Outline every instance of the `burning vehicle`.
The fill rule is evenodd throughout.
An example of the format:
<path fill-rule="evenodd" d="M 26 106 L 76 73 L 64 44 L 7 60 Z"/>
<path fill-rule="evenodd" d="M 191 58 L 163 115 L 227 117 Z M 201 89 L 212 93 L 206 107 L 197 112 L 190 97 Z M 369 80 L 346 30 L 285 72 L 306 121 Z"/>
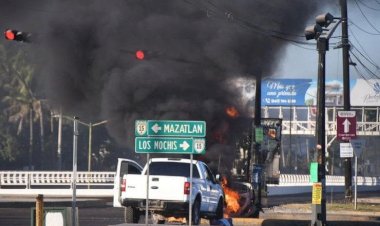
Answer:
<path fill-rule="evenodd" d="M 223 177 L 221 181 L 222 187 L 224 191 L 225 195 L 225 199 L 226 205 L 224 211 L 224 218 L 237 217 L 251 217 L 254 213 L 254 209 L 255 195 L 254 190 L 251 184 L 246 182 L 234 182 L 230 183 L 227 178 L 228 177 Z"/>

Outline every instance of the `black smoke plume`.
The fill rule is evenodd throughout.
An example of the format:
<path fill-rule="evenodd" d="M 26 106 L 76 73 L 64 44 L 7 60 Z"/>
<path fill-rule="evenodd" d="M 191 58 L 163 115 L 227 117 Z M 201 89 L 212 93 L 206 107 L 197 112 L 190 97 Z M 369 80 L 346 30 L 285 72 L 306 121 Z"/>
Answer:
<path fill-rule="evenodd" d="M 85 121 L 94 122 L 105 119 L 109 120 L 107 126 L 110 134 L 120 143 L 133 149 L 134 131 L 134 120 L 143 119 L 206 120 L 209 142 L 218 142 L 212 136 L 213 131 L 221 130 L 222 124 L 230 121 L 223 110 L 229 106 L 237 107 L 241 116 L 250 116 L 240 102 L 241 91 L 231 84 L 234 78 L 243 77 L 253 79 L 257 76 L 270 75 L 279 60 L 279 55 L 290 42 L 286 39 L 305 40 L 301 37 L 286 35 L 293 34 L 302 35 L 306 22 L 316 15 L 317 5 L 321 5 L 321 1 L 285 0 L 220 0 L 216 1 L 196 0 L 89 0 L 29 1 L 14 0 L 1 2 L 1 17 L 10 25 L 34 33 L 37 39 L 30 50 L 39 68 L 39 81 L 45 97 L 56 107 L 62 107 L 64 114 L 77 115 Z M 146 60 L 138 61 L 133 54 L 138 49 L 145 50 Z"/>

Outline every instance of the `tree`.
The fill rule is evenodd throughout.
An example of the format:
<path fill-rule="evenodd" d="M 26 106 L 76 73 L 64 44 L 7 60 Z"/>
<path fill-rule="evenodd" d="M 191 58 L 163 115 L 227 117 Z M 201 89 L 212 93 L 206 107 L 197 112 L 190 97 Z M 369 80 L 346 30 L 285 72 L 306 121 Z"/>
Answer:
<path fill-rule="evenodd" d="M 3 96 L 2 101 L 6 105 L 5 112 L 9 116 L 9 121 L 18 125 L 17 134 L 20 134 L 23 128 L 24 122 L 29 122 L 29 168 L 31 168 L 33 161 L 33 122 L 39 119 L 40 123 L 41 152 L 44 153 L 44 131 L 43 114 L 41 102 L 36 96 L 33 90 L 33 84 L 34 68 L 32 64 L 28 63 L 26 53 L 20 50 L 14 55 L 9 54 L 1 47 L 1 71 L 2 87 L 5 91 L 6 94 Z"/>

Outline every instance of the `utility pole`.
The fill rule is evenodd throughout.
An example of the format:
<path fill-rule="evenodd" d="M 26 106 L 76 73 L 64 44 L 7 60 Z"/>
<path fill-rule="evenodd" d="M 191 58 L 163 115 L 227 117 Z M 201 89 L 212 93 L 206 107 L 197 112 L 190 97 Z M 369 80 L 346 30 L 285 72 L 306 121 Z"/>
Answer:
<path fill-rule="evenodd" d="M 261 77 L 261 73 L 257 75 L 256 80 L 255 104 L 254 130 L 253 135 L 253 140 L 252 144 L 254 145 L 253 156 L 253 166 L 250 170 L 250 174 L 251 173 L 253 177 L 254 183 L 257 183 L 257 194 L 255 202 L 256 209 L 254 215 L 254 217 L 259 217 L 259 212 L 262 211 L 261 201 L 262 181 L 262 170 L 263 172 L 262 158 L 260 150 L 260 143 L 256 141 L 256 128 L 262 127 L 261 126 L 261 82 L 262 78 Z"/>
<path fill-rule="evenodd" d="M 341 8 L 341 12 L 342 34 L 342 49 L 343 57 L 342 55 L 343 61 L 343 84 L 344 106 L 344 110 L 346 111 L 350 110 L 350 82 L 349 77 L 350 79 L 349 72 L 349 51 L 350 45 L 348 41 L 348 29 L 347 4 L 347 0 L 340 0 Z M 352 167 L 351 158 L 344 158 L 345 178 L 345 195 L 346 201 L 352 202 Z"/>
<path fill-rule="evenodd" d="M 312 211 L 311 226 L 326 226 L 326 168 L 325 170 L 326 163 L 325 146 L 326 148 L 325 133 L 325 69 L 326 53 L 329 49 L 329 40 L 337 27 L 341 21 L 331 15 L 332 14 L 327 13 L 316 17 L 316 24 L 312 26 L 308 26 L 305 30 L 305 36 L 307 40 L 313 39 L 317 39 L 317 48 L 319 56 L 318 65 L 317 113 L 316 124 L 316 143 L 317 141 L 316 149 L 317 153 L 316 160 L 318 164 L 317 179 L 313 185 L 312 198 Z"/>
<path fill-rule="evenodd" d="M 315 225 L 322 226 L 326 225 L 326 197 L 325 164 L 326 160 L 325 155 L 325 94 L 325 66 L 326 52 L 328 49 L 328 39 L 319 37 L 317 41 L 317 46 L 319 54 L 318 67 L 318 82 L 317 101 L 318 111 L 317 109 L 316 128 L 316 139 L 317 145 L 316 149 L 317 153 L 318 171 L 318 181 L 322 187 L 320 203 L 312 205 L 312 221 L 311 225 Z"/>

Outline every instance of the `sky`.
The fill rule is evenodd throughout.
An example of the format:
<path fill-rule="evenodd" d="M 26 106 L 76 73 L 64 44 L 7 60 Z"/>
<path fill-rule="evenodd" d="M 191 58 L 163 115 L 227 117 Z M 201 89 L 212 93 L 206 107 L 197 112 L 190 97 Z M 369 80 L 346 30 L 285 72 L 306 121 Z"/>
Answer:
<path fill-rule="evenodd" d="M 352 44 L 352 50 L 359 59 L 364 64 L 380 78 L 380 69 L 376 69 L 373 65 L 363 58 L 362 54 L 367 58 L 372 59 L 377 66 L 380 66 L 380 0 L 348 0 L 349 39 Z M 296 45 L 291 44 L 286 47 L 286 50 L 282 57 L 282 59 L 277 68 L 269 77 L 284 78 L 308 78 L 317 79 L 318 67 L 317 69 L 318 53 L 314 46 Z M 330 49 L 326 54 L 326 79 L 331 80 L 342 80 L 343 69 L 342 60 L 342 49 L 333 49 L 340 40 L 341 34 L 341 26 L 339 26 L 334 33 L 330 41 Z M 329 6 L 324 10 L 314 16 L 328 12 L 336 17 L 340 17 L 340 5 L 337 3 Z M 357 67 L 362 74 L 368 79 L 371 74 L 364 69 L 350 52 L 352 60 L 357 63 Z M 357 71 L 352 65 L 350 68 L 350 79 L 361 78 Z M 314 25 L 314 19 L 312 16 L 307 24 Z M 316 40 L 309 40 L 308 43 L 316 43 Z"/>

